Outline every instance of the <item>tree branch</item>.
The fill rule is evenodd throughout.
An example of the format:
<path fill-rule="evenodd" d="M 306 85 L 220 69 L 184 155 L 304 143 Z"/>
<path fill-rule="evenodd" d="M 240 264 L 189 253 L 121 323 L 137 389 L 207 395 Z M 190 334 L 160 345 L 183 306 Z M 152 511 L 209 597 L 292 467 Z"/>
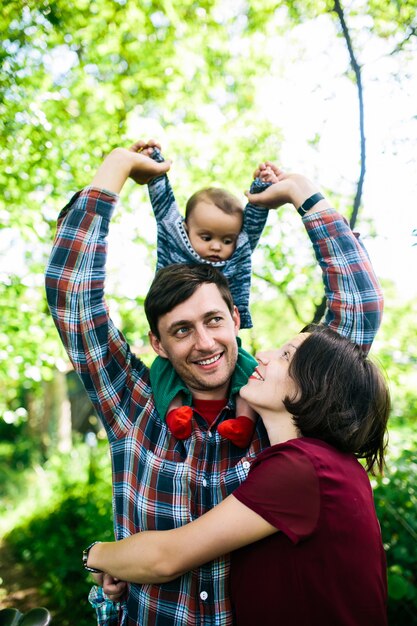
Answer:
<path fill-rule="evenodd" d="M 358 93 L 359 111 L 360 145 L 360 173 L 350 221 L 351 229 L 355 226 L 361 201 L 366 168 L 366 150 L 364 124 L 364 111 L 363 90 L 361 72 L 361 68 L 356 58 L 353 47 L 349 31 L 345 20 L 344 13 L 340 0 L 334 0 L 334 10 L 339 19 L 343 35 L 345 39 L 349 54 L 351 66 L 355 75 Z"/>
<path fill-rule="evenodd" d="M 275 287 L 279 292 L 285 296 L 289 303 L 292 309 L 295 316 L 300 323 L 304 323 L 304 322 L 298 310 L 298 308 L 294 299 L 284 288 L 282 284 L 274 280 L 273 278 L 261 275 L 255 272 L 254 271 L 252 275 L 262 280 Z"/>
<path fill-rule="evenodd" d="M 402 51 L 405 46 L 409 41 L 411 38 L 417 34 L 417 27 L 412 25 L 409 32 L 406 36 L 402 41 L 398 43 L 396 47 L 390 52 L 390 56 L 394 55 L 399 52 Z"/>
<path fill-rule="evenodd" d="M 345 41 L 348 49 L 351 66 L 355 75 L 358 95 L 359 111 L 360 152 L 360 171 L 351 216 L 349 222 L 352 230 L 356 223 L 361 202 L 364 181 L 366 169 L 366 146 L 364 124 L 364 108 L 363 89 L 361 72 L 361 68 L 356 58 L 349 30 L 347 26 L 342 5 L 340 0 L 334 0 L 334 4 L 333 11 L 337 14 Z M 313 320 L 314 323 L 318 323 L 323 317 L 326 307 L 326 299 L 325 296 L 316 308 Z"/>

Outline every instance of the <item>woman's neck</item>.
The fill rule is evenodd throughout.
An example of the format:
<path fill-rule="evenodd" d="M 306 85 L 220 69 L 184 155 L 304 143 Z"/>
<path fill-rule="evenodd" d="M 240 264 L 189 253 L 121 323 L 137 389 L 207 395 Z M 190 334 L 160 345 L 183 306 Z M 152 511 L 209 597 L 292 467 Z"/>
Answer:
<path fill-rule="evenodd" d="M 276 412 L 262 411 L 261 416 L 268 435 L 269 440 L 272 446 L 273 445 L 287 441 L 301 436 L 299 431 L 295 425 L 291 415 L 286 411 Z"/>

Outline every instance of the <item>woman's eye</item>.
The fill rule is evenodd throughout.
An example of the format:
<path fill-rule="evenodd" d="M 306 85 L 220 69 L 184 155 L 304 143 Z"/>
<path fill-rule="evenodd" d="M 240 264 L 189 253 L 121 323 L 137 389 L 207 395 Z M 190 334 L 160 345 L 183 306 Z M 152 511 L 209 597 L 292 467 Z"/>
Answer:
<path fill-rule="evenodd" d="M 291 353 L 287 350 L 284 350 L 282 356 L 287 360 L 289 360 L 290 354 Z"/>

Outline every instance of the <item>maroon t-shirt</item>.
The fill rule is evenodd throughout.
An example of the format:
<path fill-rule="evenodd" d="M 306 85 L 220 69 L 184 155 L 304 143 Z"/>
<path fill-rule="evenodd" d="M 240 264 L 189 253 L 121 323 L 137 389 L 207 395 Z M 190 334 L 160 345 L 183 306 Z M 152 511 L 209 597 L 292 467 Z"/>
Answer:
<path fill-rule="evenodd" d="M 321 441 L 308 438 L 299 438 L 275 445 L 261 453 L 253 464 L 246 480 L 232 495 L 281 531 L 269 537 L 238 550 L 232 554 L 231 591 L 237 626 L 383 626 L 387 625 L 386 606 L 387 590 L 385 557 L 379 523 L 376 516 L 371 486 L 366 472 L 354 456 L 342 453 Z"/>

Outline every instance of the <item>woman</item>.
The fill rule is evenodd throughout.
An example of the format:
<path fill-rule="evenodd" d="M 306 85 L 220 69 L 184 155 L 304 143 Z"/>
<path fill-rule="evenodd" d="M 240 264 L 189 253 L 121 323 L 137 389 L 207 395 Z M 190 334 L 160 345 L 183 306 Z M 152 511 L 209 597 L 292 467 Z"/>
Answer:
<path fill-rule="evenodd" d="M 247 479 L 233 494 L 196 521 L 174 530 L 143 532 L 115 543 L 97 543 L 89 550 L 87 565 L 123 580 L 140 583 L 164 583 L 225 553 L 232 552 L 231 591 L 237 625 L 326 626 L 386 625 L 386 570 L 385 557 L 369 479 L 358 458 L 364 458 L 366 470 L 374 472 L 383 468 L 386 428 L 390 405 L 388 391 L 381 373 L 359 348 L 327 327 L 310 325 L 280 349 L 258 355 L 259 366 L 240 393 L 262 418 L 272 446 L 261 453 L 252 466 Z"/>

